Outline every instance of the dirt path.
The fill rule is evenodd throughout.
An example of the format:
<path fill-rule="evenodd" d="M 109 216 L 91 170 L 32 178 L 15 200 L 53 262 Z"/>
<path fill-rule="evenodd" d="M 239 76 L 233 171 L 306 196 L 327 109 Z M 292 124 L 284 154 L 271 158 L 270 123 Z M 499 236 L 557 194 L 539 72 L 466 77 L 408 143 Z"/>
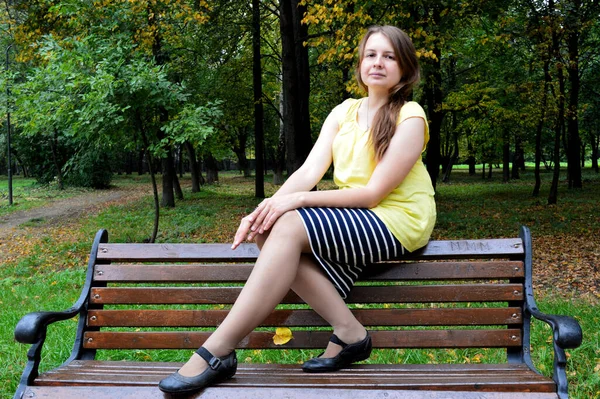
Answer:
<path fill-rule="evenodd" d="M 20 255 L 20 244 L 24 240 L 31 241 L 31 237 L 45 234 L 59 223 L 63 224 L 76 222 L 78 217 L 99 211 L 100 209 L 113 204 L 124 204 L 135 201 L 150 193 L 149 187 L 140 186 L 118 187 L 107 190 L 98 190 L 64 199 L 54 201 L 44 206 L 27 210 L 15 212 L 0 218 L 0 263 Z"/>
<path fill-rule="evenodd" d="M 120 200 L 131 194 L 132 190 L 118 189 L 114 189 L 103 191 L 96 191 L 68 198 L 55 201 L 47 205 L 37 208 L 15 212 L 0 218 L 0 237 L 13 229 L 24 223 L 32 221 L 49 222 L 58 219 L 62 220 L 75 217 L 93 208 L 98 205 Z"/>

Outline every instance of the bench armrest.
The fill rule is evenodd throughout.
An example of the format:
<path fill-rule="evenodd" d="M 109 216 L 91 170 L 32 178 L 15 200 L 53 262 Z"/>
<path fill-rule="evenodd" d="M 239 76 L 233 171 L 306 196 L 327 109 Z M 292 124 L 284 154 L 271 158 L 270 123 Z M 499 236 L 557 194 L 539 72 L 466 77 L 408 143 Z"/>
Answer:
<path fill-rule="evenodd" d="M 27 354 L 28 360 L 24 370 L 16 392 L 13 398 L 20 398 L 27 386 L 32 385 L 37 377 L 40 363 L 42 350 L 46 337 L 47 329 L 50 324 L 60 321 L 70 319 L 87 311 L 87 303 L 93 278 L 94 267 L 96 263 L 98 248 L 99 244 L 107 242 L 108 238 L 108 233 L 104 230 L 99 230 L 96 234 L 88 262 L 88 267 L 84 286 L 77 302 L 70 308 L 64 311 L 52 312 L 54 311 L 41 311 L 29 313 L 20 319 L 15 328 L 14 337 L 19 343 L 32 344 Z M 80 317 L 76 339 L 72 353 L 66 363 L 80 357 L 82 351 L 83 329 L 85 322 L 85 317 Z"/>
<path fill-rule="evenodd" d="M 60 312 L 39 311 L 27 314 L 20 319 L 15 328 L 14 335 L 15 338 L 18 342 L 26 344 L 33 344 L 37 342 L 45 336 L 48 325 L 60 321 L 70 319 L 77 315 L 80 309 L 72 308 L 66 311 Z"/>
<path fill-rule="evenodd" d="M 582 344 L 583 333 L 579 322 L 574 318 L 570 316 L 558 315 L 550 315 L 542 313 L 538 309 L 534 308 L 532 309 L 528 309 L 533 317 L 547 323 L 552 328 L 554 341 L 561 349 L 573 349 L 578 347 Z"/>
<path fill-rule="evenodd" d="M 532 244 L 530 232 L 527 227 L 521 226 L 520 237 L 523 241 L 524 253 L 525 279 L 525 305 L 526 319 L 530 316 L 545 322 L 552 328 L 553 336 L 554 357 L 553 378 L 557 385 L 557 392 L 559 399 L 564 399 L 568 398 L 568 381 L 566 371 L 567 360 L 565 349 L 573 349 L 579 347 L 582 341 L 583 335 L 581 327 L 578 321 L 574 318 L 569 316 L 545 314 L 539 310 L 535 301 L 533 292 L 532 271 Z M 527 322 L 525 348 L 526 353 L 524 360 L 529 367 L 535 370 L 531 359 L 529 347 L 529 322 Z"/>

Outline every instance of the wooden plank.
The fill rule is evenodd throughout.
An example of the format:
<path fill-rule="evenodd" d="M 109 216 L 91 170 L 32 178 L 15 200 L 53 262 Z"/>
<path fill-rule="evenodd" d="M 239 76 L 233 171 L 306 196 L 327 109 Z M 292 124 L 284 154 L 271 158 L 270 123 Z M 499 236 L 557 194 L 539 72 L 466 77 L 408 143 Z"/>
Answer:
<path fill-rule="evenodd" d="M 288 392 L 316 387 L 338 393 L 346 389 L 361 389 L 360 397 L 369 390 L 386 388 L 386 398 L 397 390 L 405 389 L 426 394 L 444 391 L 446 395 L 453 395 L 448 393 L 460 391 L 467 393 L 475 391 L 480 399 L 489 390 L 499 390 L 513 392 L 554 392 L 556 389 L 553 381 L 530 370 L 523 364 L 454 364 L 430 365 L 394 364 L 390 365 L 374 364 L 359 364 L 332 373 L 318 374 L 303 373 L 298 364 L 248 364 L 240 363 L 235 377 L 214 387 L 215 390 L 238 388 L 261 389 L 263 393 L 272 388 L 286 388 Z M 39 385 L 96 385 L 108 389 L 99 393 L 114 392 L 110 386 L 151 387 L 155 389 L 158 381 L 181 367 L 179 363 L 76 361 L 68 365 L 43 374 L 35 382 Z"/>
<path fill-rule="evenodd" d="M 198 261 L 203 262 L 223 262 L 250 261 L 257 258 L 259 251 L 255 244 L 243 244 L 235 250 L 231 250 L 231 244 L 110 244 L 99 244 L 97 259 L 101 261 L 130 262 Z M 401 259 L 418 259 L 423 260 L 445 258 L 443 259 L 498 258 L 503 257 L 518 258 L 523 256 L 523 246 L 521 238 L 507 238 L 505 239 L 460 240 L 430 241 L 427 246 L 417 251 L 403 255 Z"/>
<path fill-rule="evenodd" d="M 298 399 L 354 399 L 358 397 L 362 399 L 453 399 L 515 399 L 515 392 L 498 393 L 494 392 L 466 392 L 462 391 L 446 392 L 423 390 L 389 390 L 377 388 L 371 389 L 362 389 L 359 393 L 352 389 L 332 389 L 312 387 L 295 388 L 259 387 L 218 386 L 208 388 L 194 395 L 186 395 L 185 398 L 218 399 L 254 399 L 275 398 Z M 106 399 L 164 399 L 166 395 L 154 386 L 137 386 L 133 387 L 125 386 L 69 386 L 65 387 L 41 386 L 28 387 L 23 398 L 52 399 L 79 399 L 83 398 Z M 559 397 L 554 393 L 526 392 L 518 392 L 519 398 L 526 399 L 556 399 Z"/>
<path fill-rule="evenodd" d="M 462 280 L 475 279 L 512 279 L 524 277 L 524 268 L 522 262 L 514 261 L 481 261 L 477 262 L 435 262 L 417 263 L 393 262 L 371 265 L 366 268 L 366 272 L 360 280 L 384 281 L 393 280 L 447 280 L 458 279 Z M 95 280 L 105 282 L 189 282 L 245 282 L 252 271 L 253 265 L 246 264 L 174 265 L 107 264 L 100 264 L 95 266 Z"/>
<path fill-rule="evenodd" d="M 461 284 L 457 285 L 399 286 L 360 286 L 354 287 L 347 299 L 346 303 L 409 303 L 432 302 L 485 302 L 518 301 L 523 300 L 523 286 L 519 284 Z M 105 288 L 92 288 L 90 301 L 94 304 L 230 304 L 234 302 L 241 291 L 241 287 L 109 287 Z M 297 304 L 304 302 L 291 290 L 281 303 L 292 303 Z"/>
<path fill-rule="evenodd" d="M 231 244 L 176 244 L 172 243 L 150 244 L 113 244 L 107 243 L 99 245 L 97 259 L 101 261 L 126 262 L 156 262 L 175 261 L 182 262 L 186 261 L 209 262 L 228 262 L 255 261 L 259 253 L 258 247 L 254 244 L 242 244 L 235 250 L 231 250 Z"/>
<path fill-rule="evenodd" d="M 513 325 L 522 323 L 521 308 L 445 308 L 423 309 L 354 309 L 353 313 L 360 323 L 366 326 L 438 326 L 477 325 Z M 88 326 L 98 327 L 213 327 L 221 324 L 228 312 L 224 310 L 90 310 L 88 314 Z M 276 310 L 260 325 L 265 327 L 330 326 L 317 313 L 311 310 Z"/>
<path fill-rule="evenodd" d="M 385 348 L 469 348 L 515 347 L 521 345 L 521 332 L 517 329 L 485 330 L 443 330 L 371 331 L 374 347 Z M 86 332 L 84 338 L 84 347 L 91 349 L 195 349 L 202 345 L 211 333 L 207 332 L 184 331 L 154 332 L 139 331 L 133 332 Z M 273 340 L 274 332 L 255 332 L 247 336 L 239 343 L 238 348 L 266 349 L 294 349 L 325 348 L 332 332 L 326 331 L 293 331 L 293 339 L 284 345 L 274 345 Z"/>
<path fill-rule="evenodd" d="M 95 266 L 94 280 L 98 281 L 107 282 L 121 282 L 144 283 L 154 282 L 161 283 L 173 283 L 180 282 L 191 283 L 214 282 L 245 282 L 253 268 L 253 264 L 217 264 L 203 265 L 199 264 L 171 265 L 152 265 L 130 264 L 99 264 Z"/>
<path fill-rule="evenodd" d="M 365 274 L 361 276 L 360 280 L 386 281 L 391 280 L 460 280 L 483 279 L 512 279 L 524 277 L 524 269 L 523 262 L 519 261 L 478 261 L 444 262 L 440 261 L 438 262 L 406 263 L 382 263 L 371 265 L 365 269 Z"/>
<path fill-rule="evenodd" d="M 406 254 L 402 259 L 417 259 L 421 260 L 440 259 L 440 258 L 447 259 L 494 258 L 508 257 L 517 259 L 522 257 L 524 253 L 523 244 L 521 238 L 507 238 L 505 239 L 490 239 L 468 240 L 451 240 L 431 241 L 423 248 L 412 253 Z"/>

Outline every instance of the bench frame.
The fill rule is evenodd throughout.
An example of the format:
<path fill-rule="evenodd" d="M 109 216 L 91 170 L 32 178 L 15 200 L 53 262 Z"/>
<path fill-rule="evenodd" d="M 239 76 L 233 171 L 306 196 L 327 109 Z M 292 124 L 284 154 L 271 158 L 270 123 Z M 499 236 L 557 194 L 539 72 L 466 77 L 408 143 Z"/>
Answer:
<path fill-rule="evenodd" d="M 111 263 L 103 260 L 100 253 L 102 244 L 108 243 L 108 234 L 106 230 L 100 230 L 96 235 L 91 250 L 85 282 L 81 295 L 72 307 L 62 312 L 41 311 L 27 314 L 18 323 L 15 330 L 15 339 L 19 342 L 32 345 L 27 354 L 28 360 L 21 378 L 19 386 L 13 399 L 22 399 L 27 388 L 35 385 L 41 360 L 41 355 L 48 326 L 56 322 L 79 316 L 77 331 L 72 353 L 63 365 L 67 365 L 76 360 L 94 360 L 97 350 L 84 347 L 84 332 L 94 331 L 94 327 L 87 326 L 88 310 L 95 308 L 90 302 L 90 292 L 93 283 L 95 288 L 99 286 L 99 282 L 94 280 L 95 265 Z M 519 237 L 512 245 L 514 249 L 514 258 L 524 261 L 525 279 L 523 283 L 525 300 L 516 303 L 522 307 L 522 346 L 507 349 L 507 362 L 524 364 L 532 370 L 539 374 L 532 362 L 530 350 L 530 326 L 532 317 L 542 320 L 552 328 L 554 355 L 553 377 L 557 390 L 556 395 L 561 399 L 568 399 L 568 385 L 566 371 L 567 358 L 564 350 L 578 347 L 582 341 L 582 331 L 580 325 L 573 317 L 567 316 L 549 315 L 539 311 L 533 295 L 532 272 L 532 244 L 529 229 L 521 226 Z M 438 253 L 450 250 L 466 259 L 476 256 L 481 247 L 494 240 L 463 240 L 459 241 L 432 241 L 425 247 L 400 259 L 444 259 Z M 252 244 L 243 244 L 235 253 L 236 260 L 251 261 L 257 257 L 258 249 Z M 501 254 L 506 256 L 506 247 Z M 255 390 L 244 390 L 249 394 Z M 173 244 L 184 246 L 188 244 Z M 467 393 L 464 398 L 470 397 Z"/>

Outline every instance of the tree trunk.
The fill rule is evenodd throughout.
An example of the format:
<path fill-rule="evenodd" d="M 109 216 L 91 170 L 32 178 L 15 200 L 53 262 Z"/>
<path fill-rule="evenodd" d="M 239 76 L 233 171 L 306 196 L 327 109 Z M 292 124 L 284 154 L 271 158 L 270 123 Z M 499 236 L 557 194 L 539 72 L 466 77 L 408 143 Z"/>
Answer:
<path fill-rule="evenodd" d="M 179 174 L 179 178 L 183 178 L 184 170 L 184 166 L 182 150 L 181 145 L 177 146 L 175 162 L 177 173 Z"/>
<path fill-rule="evenodd" d="M 182 200 L 184 199 L 184 196 L 177 173 L 173 173 L 173 183 L 174 193 L 177 199 Z"/>
<path fill-rule="evenodd" d="M 439 172 L 441 159 L 440 148 L 441 127 L 444 114 L 442 110 L 443 95 L 441 87 L 442 81 L 441 65 L 439 60 L 441 60 L 441 51 L 439 41 L 433 43 L 433 49 L 436 59 L 430 62 L 430 69 L 429 74 L 426 78 L 425 92 L 427 101 L 428 114 L 430 121 L 429 127 L 430 141 L 429 139 L 426 161 L 426 166 L 434 188 L 435 189 Z M 432 25 L 435 27 L 439 26 L 440 20 L 440 10 L 435 6 L 432 11 Z"/>
<path fill-rule="evenodd" d="M 200 171 L 194 147 L 191 142 L 187 141 L 186 140 L 185 145 L 188 155 L 190 162 L 190 169 L 192 185 L 191 192 L 195 193 L 200 191 L 200 181 L 199 174 L 200 176 Z"/>
<path fill-rule="evenodd" d="M 551 81 L 551 76 L 549 72 L 549 65 L 550 61 L 548 57 L 544 61 L 544 86 L 542 98 L 541 113 L 536 131 L 535 148 L 535 183 L 532 195 L 536 198 L 539 194 L 541 185 L 540 166 L 542 154 L 542 134 L 545 122 L 545 116 L 549 86 Z"/>
<path fill-rule="evenodd" d="M 555 123 L 554 161 L 553 177 L 548 200 L 548 205 L 556 204 L 558 195 L 558 185 L 560 173 L 560 144 L 564 126 L 565 105 L 564 102 L 565 87 L 563 66 L 560 60 L 560 46 L 556 23 L 553 17 L 552 24 L 553 55 L 557 68 L 557 76 L 559 85 L 558 102 L 558 114 Z M 549 6 L 550 14 L 554 15 L 554 0 L 549 0 Z"/>
<path fill-rule="evenodd" d="M 253 51 L 253 81 L 254 103 L 255 158 L 255 197 L 260 198 L 265 198 L 264 187 L 264 129 L 263 124 L 264 114 L 262 98 L 262 77 L 261 56 L 260 43 L 261 45 L 260 30 L 260 17 L 259 0 L 252 0 L 253 22 L 253 39 L 252 43 Z M 246 158 L 244 150 L 243 158 Z"/>
<path fill-rule="evenodd" d="M 467 163 L 469 168 L 469 175 L 473 177 L 476 173 L 476 160 L 474 155 L 473 154 L 474 152 L 471 140 L 467 137 L 468 143 L 468 151 L 469 155 L 467 159 Z"/>
<path fill-rule="evenodd" d="M 507 183 L 510 179 L 510 136 L 509 132 L 505 129 L 503 136 L 503 182 Z"/>
<path fill-rule="evenodd" d="M 599 173 L 598 154 L 599 156 L 600 134 L 590 134 L 591 153 L 592 169 L 597 173 Z"/>
<path fill-rule="evenodd" d="M 154 220 L 153 231 L 151 236 L 148 242 L 153 243 L 155 242 L 157 235 L 159 226 L 160 208 L 157 184 L 153 164 L 153 160 L 150 154 L 149 149 L 149 143 L 142 120 L 139 112 L 135 112 L 135 122 L 139 131 L 141 135 L 144 147 L 141 151 L 145 151 L 146 156 L 152 183 L 155 213 L 154 214 Z"/>
<path fill-rule="evenodd" d="M 16 160 L 18 165 L 20 165 L 21 168 L 23 172 L 23 176 L 24 178 L 28 178 L 29 176 L 28 170 L 26 164 L 24 163 L 23 162 L 18 153 L 12 149 L 12 152 Z"/>
<path fill-rule="evenodd" d="M 173 156 L 170 150 L 167 153 L 167 157 L 161 160 L 162 170 L 162 196 L 161 205 L 164 207 L 175 207 L 174 182 L 176 178 L 175 170 L 173 162 L 174 162 Z"/>
<path fill-rule="evenodd" d="M 579 65 L 579 14 L 581 7 L 580 0 L 572 0 L 571 8 L 569 6 L 567 17 L 565 20 L 568 24 L 566 27 L 567 32 L 567 44 L 569 57 L 569 61 L 567 67 L 570 85 L 569 102 L 567 114 L 568 158 L 569 184 L 569 188 L 582 188 L 582 177 L 580 151 L 581 142 L 578 125 L 578 107 L 580 86 Z"/>
<path fill-rule="evenodd" d="M 50 141 L 53 158 L 53 162 L 56 170 L 57 176 L 57 181 L 59 189 L 63 191 L 64 187 L 61 162 L 59 162 L 58 145 L 58 132 L 55 127 L 53 131 L 53 136 Z"/>
<path fill-rule="evenodd" d="M 283 173 L 285 168 L 285 124 L 283 118 L 280 118 L 279 131 L 279 137 L 278 144 L 276 149 L 274 163 L 274 167 L 273 184 L 278 185 L 282 185 L 284 181 Z M 280 96 L 280 104 L 279 102 L 280 115 L 283 115 L 283 87 Z"/>
<path fill-rule="evenodd" d="M 209 154 L 204 157 L 204 161 L 207 173 L 207 184 L 211 184 L 218 181 L 218 167 L 216 159 L 214 158 L 212 154 Z"/>
<path fill-rule="evenodd" d="M 519 171 L 524 163 L 524 157 L 523 150 L 521 144 L 521 138 L 517 135 L 515 138 L 515 149 L 511 171 L 511 179 L 520 179 Z"/>
<path fill-rule="evenodd" d="M 448 158 L 448 164 L 447 164 L 443 179 L 443 182 L 446 183 L 450 181 L 450 176 L 453 166 L 457 161 L 459 156 L 459 152 L 458 133 L 455 129 L 455 125 L 452 129 L 453 131 L 453 136 L 454 140 L 452 154 Z M 453 124 L 454 125 L 454 121 Z"/>
<path fill-rule="evenodd" d="M 238 160 L 238 169 L 242 172 L 244 177 L 251 177 L 250 164 L 246 156 L 246 153 L 245 148 L 234 148 L 234 153 L 235 153 Z M 263 193 L 264 191 L 264 180 L 263 182 Z M 256 186 L 255 188 L 255 193 L 256 191 Z"/>
<path fill-rule="evenodd" d="M 312 146 L 309 109 L 309 102 L 310 82 L 308 56 L 308 48 L 303 45 L 308 35 L 308 25 L 300 23 L 306 10 L 306 6 L 299 6 L 297 0 L 280 1 L 280 30 L 282 41 L 282 65 L 284 105 L 283 109 L 286 155 L 286 167 L 289 176 L 302 165 L 308 155 Z"/>

